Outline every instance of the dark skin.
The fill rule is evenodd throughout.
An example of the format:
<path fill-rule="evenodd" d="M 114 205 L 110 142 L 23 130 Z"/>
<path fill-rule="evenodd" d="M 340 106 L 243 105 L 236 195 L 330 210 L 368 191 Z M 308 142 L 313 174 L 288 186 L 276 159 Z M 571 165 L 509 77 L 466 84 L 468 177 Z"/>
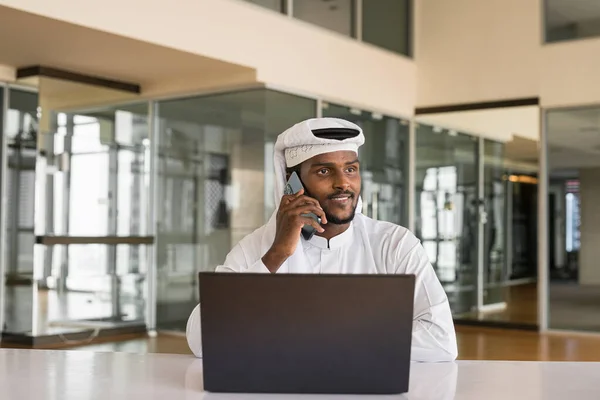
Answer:
<path fill-rule="evenodd" d="M 283 196 L 277 215 L 276 235 L 272 246 L 262 258 L 263 263 L 274 274 L 281 266 L 296 250 L 301 234 L 301 228 L 308 223 L 317 229 L 317 235 L 325 238 L 330 239 L 346 231 L 349 227 L 354 214 L 361 188 L 361 181 L 358 158 L 355 152 L 349 151 L 340 151 L 318 155 L 302 163 L 299 169 L 299 176 L 305 189 L 296 194 Z M 310 212 L 320 217 L 322 221 L 321 225 L 312 219 L 300 216 Z"/>

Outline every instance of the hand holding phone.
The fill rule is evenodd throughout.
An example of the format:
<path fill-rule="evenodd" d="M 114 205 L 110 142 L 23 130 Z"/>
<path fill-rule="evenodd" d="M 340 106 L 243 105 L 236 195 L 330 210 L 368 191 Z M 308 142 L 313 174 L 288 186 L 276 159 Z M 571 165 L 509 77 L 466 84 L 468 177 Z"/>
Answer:
<path fill-rule="evenodd" d="M 311 197 L 304 195 L 304 189 L 297 174 L 293 173 L 286 186 L 285 193 L 281 201 L 277 214 L 276 232 L 273 244 L 268 252 L 262 258 L 264 264 L 271 272 L 275 272 L 285 260 L 293 254 L 296 249 L 301 234 L 307 240 L 311 238 L 315 232 L 325 232 L 320 223 L 326 224 L 327 220 L 324 212 L 317 200 Z"/>
<path fill-rule="evenodd" d="M 293 172 L 290 177 L 287 183 L 284 192 L 285 196 L 286 195 L 298 194 L 299 192 L 304 190 L 303 186 L 296 172 Z M 313 224 L 306 224 L 301 228 L 301 233 L 305 240 L 310 240 L 314 234 L 317 230 Z M 309 212 L 300 216 L 310 218 L 316 221 L 320 225 L 322 221 L 321 218 L 314 213 Z M 320 207 L 319 203 L 316 204 Z"/>

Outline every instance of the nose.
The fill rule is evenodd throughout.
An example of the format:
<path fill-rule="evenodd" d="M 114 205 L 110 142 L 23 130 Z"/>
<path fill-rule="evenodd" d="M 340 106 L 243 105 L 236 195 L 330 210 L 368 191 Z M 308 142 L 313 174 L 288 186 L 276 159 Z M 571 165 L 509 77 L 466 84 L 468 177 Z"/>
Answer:
<path fill-rule="evenodd" d="M 348 177 L 342 172 L 344 171 L 339 171 L 335 174 L 333 182 L 333 188 L 337 190 L 346 191 L 350 189 L 350 181 Z"/>

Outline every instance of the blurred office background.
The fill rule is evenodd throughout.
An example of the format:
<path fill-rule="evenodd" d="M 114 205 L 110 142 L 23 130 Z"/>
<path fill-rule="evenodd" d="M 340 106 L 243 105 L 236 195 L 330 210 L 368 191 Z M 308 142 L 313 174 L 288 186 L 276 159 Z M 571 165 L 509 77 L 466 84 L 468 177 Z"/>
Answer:
<path fill-rule="evenodd" d="M 110 21 L 101 11 L 81 15 L 71 8 L 54 9 L 37 1 L 0 0 L 0 36 L 1 182 L 2 209 L 0 311 L 3 341 L 40 345 L 148 331 L 184 332 L 187 318 L 198 301 L 197 272 L 214 270 L 237 241 L 263 224 L 274 210 L 273 146 L 278 134 L 302 119 L 323 116 L 342 117 L 362 126 L 367 140 L 360 153 L 365 215 L 409 227 L 419 237 L 446 292 L 457 324 L 540 330 L 600 332 L 600 273 L 595 252 L 600 235 L 598 206 L 593 201 L 600 191 L 600 96 L 596 90 L 600 29 L 593 29 L 600 16 L 600 3 L 582 0 L 435 1 L 431 0 L 212 0 L 182 3 L 168 18 L 157 5 L 146 5 L 145 22 Z M 138 14 L 133 6 L 122 7 L 123 16 Z"/>

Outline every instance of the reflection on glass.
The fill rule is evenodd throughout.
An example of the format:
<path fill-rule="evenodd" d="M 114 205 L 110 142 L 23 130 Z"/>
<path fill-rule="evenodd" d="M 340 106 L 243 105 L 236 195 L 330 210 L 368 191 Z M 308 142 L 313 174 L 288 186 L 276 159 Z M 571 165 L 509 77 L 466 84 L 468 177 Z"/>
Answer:
<path fill-rule="evenodd" d="M 572 253 L 578 251 L 580 248 L 580 229 L 581 225 L 580 208 L 579 181 L 578 180 L 566 181 L 566 193 L 565 197 L 566 211 L 566 249 L 567 253 Z"/>
<path fill-rule="evenodd" d="M 147 246 L 117 245 L 116 252 L 119 256 L 115 260 L 110 260 L 110 254 L 114 254 L 115 246 L 97 245 L 42 246 L 37 244 L 36 252 L 48 257 L 54 273 L 48 279 L 48 288 L 55 288 L 65 255 L 69 266 L 77 266 L 69 270 L 63 290 L 39 290 L 36 298 L 32 297 L 30 287 L 22 285 L 16 285 L 11 287 L 7 297 L 7 333 L 27 333 L 33 335 L 64 333 L 80 329 L 84 326 L 110 327 L 125 323 L 139 323 L 144 320 L 145 304 L 145 281 L 139 274 L 148 271 Z M 117 274 L 106 274 L 112 263 L 116 263 Z M 114 293 L 115 286 L 119 290 Z"/>
<path fill-rule="evenodd" d="M 209 271 L 223 263 L 228 252 L 242 238 L 265 223 L 273 208 L 273 144 L 277 135 L 297 122 L 314 116 L 316 109 L 315 101 L 291 95 L 261 89 L 256 90 L 164 101 L 158 104 L 160 137 L 158 170 L 159 174 L 158 223 L 159 228 L 157 240 L 158 251 L 157 270 L 158 291 L 157 322 L 160 329 L 184 330 L 189 314 L 198 301 L 197 276 L 198 271 Z"/>
<path fill-rule="evenodd" d="M 544 0 L 545 10 L 545 30 L 546 42 L 552 42 L 572 40 L 583 38 L 597 37 L 600 36 L 600 6 L 597 1 L 574 0 Z"/>
<path fill-rule="evenodd" d="M 45 184 L 41 185 L 46 203 L 46 214 L 36 229 L 43 236 L 89 237 L 144 236 L 148 234 L 149 166 L 147 103 L 88 109 L 84 111 L 64 110 L 58 111 L 48 110 L 50 131 L 46 135 L 40 158 L 45 169 Z M 40 259 L 44 261 L 40 280 L 49 290 L 44 294 L 50 298 L 56 292 L 59 309 L 48 309 L 47 323 L 67 330 L 74 324 L 93 324 L 100 321 L 116 326 L 134 322 L 143 325 L 145 301 L 143 289 L 147 270 L 147 247 L 143 245 L 66 244 L 42 246 L 38 244 Z M 85 312 L 85 307 L 91 302 L 96 305 Z M 85 296 L 95 299 L 84 301 Z"/>
<path fill-rule="evenodd" d="M 302 0 L 300 1 L 295 1 L 293 5 L 293 13 L 294 17 L 327 29 L 337 32 L 346 36 L 354 36 L 353 28 L 354 0 L 332 0 L 328 1 L 316 0 Z"/>
<path fill-rule="evenodd" d="M 507 277 L 512 280 L 529 279 L 537 276 L 537 252 L 530 249 L 537 248 L 538 238 L 537 217 L 538 213 L 537 192 L 538 188 L 536 175 L 526 172 L 511 169 L 506 171 L 507 179 L 506 187 L 507 195 L 507 241 Z"/>
<path fill-rule="evenodd" d="M 365 143 L 359 151 L 361 166 L 363 211 L 365 215 L 375 219 L 392 222 L 401 225 L 407 226 L 407 191 L 406 184 L 408 173 L 408 125 L 407 121 L 353 109 L 343 106 L 325 103 L 322 112 L 323 117 L 336 117 L 354 122 L 362 128 L 365 136 Z"/>
<path fill-rule="evenodd" d="M 84 112 L 60 112 L 54 114 L 53 124 L 55 128 L 54 139 L 49 143 L 45 153 L 56 170 L 49 179 L 52 183 L 47 189 L 47 196 L 54 196 L 54 209 L 45 222 L 46 234 L 82 236 L 104 236 L 109 235 L 132 236 L 144 236 L 147 232 L 148 188 L 148 157 L 147 104 L 143 103 Z"/>
<path fill-rule="evenodd" d="M 411 56 L 411 24 L 412 0 L 378 0 L 376 1 L 363 1 L 362 6 L 362 40 L 366 42 L 403 55 Z"/>
<path fill-rule="evenodd" d="M 600 157 L 598 153 L 600 146 L 600 108 L 583 108 L 547 111 L 548 175 L 548 257 L 550 273 L 549 296 L 549 327 L 553 329 L 600 332 L 600 270 L 597 263 L 600 258 L 600 214 L 598 210 L 598 201 L 600 197 Z"/>
<path fill-rule="evenodd" d="M 7 154 L 8 162 L 6 190 L 7 207 L 6 232 L 6 263 L 5 324 L 3 331 L 8 332 L 22 332 L 31 331 L 33 327 L 32 315 L 33 311 L 33 288 L 29 283 L 34 275 L 34 212 L 37 121 L 38 95 L 33 92 L 9 88 L 9 100 L 5 136 L 7 140 Z"/>
<path fill-rule="evenodd" d="M 431 262 L 450 299 L 453 314 L 469 312 L 476 303 L 477 247 L 478 218 L 477 213 L 477 159 L 478 145 L 477 138 L 451 131 L 425 125 L 419 125 L 416 134 L 416 204 L 415 233 L 421 240 Z"/>
<path fill-rule="evenodd" d="M 30 85 L 35 81 L 38 93 L 12 89 L 7 123 L 9 139 L 10 188 L 9 193 L 11 214 L 9 254 L 6 334 L 41 336 L 79 332 L 86 329 L 123 327 L 131 325 L 143 326 L 145 303 L 144 290 L 149 248 L 142 243 L 119 243 L 118 235 L 147 235 L 148 171 L 148 151 L 147 104 L 97 107 L 94 103 L 128 98 L 134 95 L 100 87 L 56 79 L 40 78 L 21 83 Z"/>
<path fill-rule="evenodd" d="M 503 283 L 508 279 L 505 266 L 505 205 L 504 148 L 505 144 L 485 139 L 484 144 L 484 195 L 485 223 L 483 227 L 484 245 L 483 251 L 484 263 L 484 304 L 504 302 L 504 290 Z"/>

